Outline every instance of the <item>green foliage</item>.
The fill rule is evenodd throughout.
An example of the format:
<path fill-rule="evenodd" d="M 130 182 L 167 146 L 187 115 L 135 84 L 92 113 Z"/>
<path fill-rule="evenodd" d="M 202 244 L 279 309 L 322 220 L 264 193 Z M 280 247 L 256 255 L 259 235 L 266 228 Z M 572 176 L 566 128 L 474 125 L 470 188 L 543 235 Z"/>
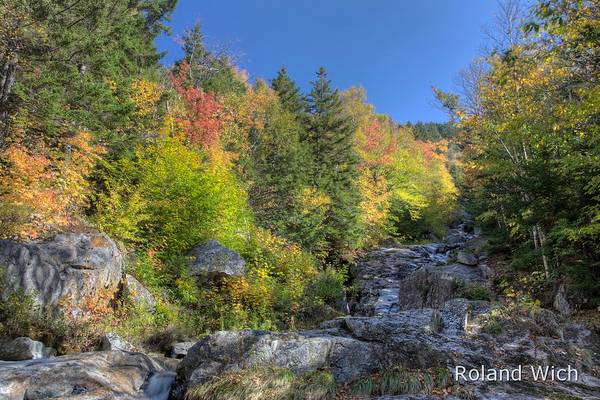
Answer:
<path fill-rule="evenodd" d="M 445 139 L 453 139 L 457 134 L 458 129 L 454 126 L 448 123 L 418 122 L 414 125 L 408 124 L 407 126 L 412 129 L 413 134 L 416 139 L 423 141 L 437 141 Z"/>
<path fill-rule="evenodd" d="M 105 231 L 126 242 L 140 243 L 149 248 L 157 249 L 167 255 L 176 255 L 191 248 L 194 244 L 211 239 L 217 239 L 234 248 L 239 248 L 242 234 L 248 231 L 250 217 L 246 209 L 246 194 L 230 171 L 224 166 L 203 158 L 199 153 L 189 149 L 177 138 L 160 138 L 154 143 L 137 150 L 133 160 L 125 158 L 110 166 L 105 185 L 108 191 L 99 195 L 97 206 L 97 223 Z"/>
<path fill-rule="evenodd" d="M 392 163 L 388 179 L 393 191 L 390 211 L 398 235 L 407 239 L 415 240 L 426 236 L 431 233 L 442 237 L 449 223 L 455 215 L 458 191 L 448 170 L 445 165 L 446 160 L 443 154 L 438 154 L 434 145 L 430 143 L 418 142 L 413 142 L 411 146 L 406 146 L 398 151 Z"/>
<path fill-rule="evenodd" d="M 318 214 L 305 212 L 308 204 L 305 194 L 310 185 L 309 178 L 313 161 L 306 143 L 302 142 L 303 128 L 294 114 L 284 110 L 284 107 L 276 103 L 267 108 L 262 128 L 254 127 L 250 132 L 249 138 L 250 146 L 249 156 L 250 160 L 249 175 L 250 186 L 249 193 L 250 205 L 255 213 L 257 223 L 279 235 L 301 244 L 304 248 L 319 251 L 320 243 L 313 233 L 323 221 Z"/>
<path fill-rule="evenodd" d="M 316 371 L 296 377 L 288 370 L 274 367 L 257 367 L 237 372 L 226 373 L 188 390 L 186 398 L 191 400 L 327 400 L 335 396 L 336 389 L 332 374 L 326 371 Z"/>
<path fill-rule="evenodd" d="M 354 128 L 350 119 L 343 112 L 343 107 L 338 90 L 332 89 L 325 70 L 322 66 L 318 72 L 308 99 L 310 114 L 306 139 L 316 164 L 312 178 L 315 186 L 331 199 L 331 205 L 326 215 L 321 234 L 328 245 L 330 253 L 335 257 L 339 257 L 346 251 L 355 247 L 360 234 L 359 213 L 358 207 L 361 199 L 356 181 L 358 176 L 357 166 L 358 158 L 353 146 L 353 134 Z"/>
<path fill-rule="evenodd" d="M 500 233 L 516 251 L 512 254 L 514 267 L 522 272 L 543 271 L 546 280 L 566 277 L 575 293 L 580 293 L 581 302 L 593 307 L 600 302 L 600 283 L 596 261 L 600 254 L 599 218 L 600 184 L 598 177 L 600 154 L 598 115 L 600 100 L 599 72 L 592 55 L 598 52 L 597 4 L 573 0 L 538 1 L 524 27 L 530 39 L 504 50 L 503 54 L 493 53 L 487 59 L 489 70 L 477 81 L 477 94 L 482 112 L 473 113 L 457 104 L 451 96 L 442 96 L 466 133 L 466 171 L 464 182 L 474 210 L 490 229 Z"/>
<path fill-rule="evenodd" d="M 10 202 L 0 202 L 0 233 L 1 231 L 0 237 L 7 239 L 12 237 L 18 234 L 22 226 L 23 226 L 28 222 L 31 211 L 28 207 Z"/>
<path fill-rule="evenodd" d="M 502 327 L 502 323 L 496 318 L 491 317 L 487 322 L 486 320 L 486 322 L 482 328 L 482 331 L 493 335 L 498 335 L 502 333 L 503 329 Z"/>
<path fill-rule="evenodd" d="M 302 95 L 299 89 L 289 76 L 285 67 L 281 67 L 276 78 L 271 81 L 271 87 L 277 94 L 283 108 L 298 117 L 305 114 L 307 107 L 306 99 Z"/>
<path fill-rule="evenodd" d="M 0 63 L 3 67 L 0 73 L 0 81 L 15 83 L 4 87 L 0 100 L 0 122 L 5 124 L 1 134 L 19 135 L 20 130 L 25 129 L 30 142 L 40 141 L 51 143 L 69 133 L 70 127 L 96 132 L 98 136 L 108 135 L 110 130 L 122 128 L 133 115 L 134 109 L 123 102 L 123 97 L 114 90 L 116 81 L 118 87 L 125 87 L 132 74 L 154 69 L 160 57 L 153 45 L 154 38 L 165 29 L 163 22 L 175 6 L 175 0 L 160 0 L 117 2 L 106 0 L 95 1 L 85 0 L 70 4 L 58 0 L 44 1 L 7 0 L 0 5 Z"/>
<path fill-rule="evenodd" d="M 465 298 L 469 300 L 481 300 L 490 301 L 490 293 L 489 289 L 482 285 L 475 283 L 471 283 L 469 284 L 463 285 L 458 288 L 457 293 L 458 297 Z"/>

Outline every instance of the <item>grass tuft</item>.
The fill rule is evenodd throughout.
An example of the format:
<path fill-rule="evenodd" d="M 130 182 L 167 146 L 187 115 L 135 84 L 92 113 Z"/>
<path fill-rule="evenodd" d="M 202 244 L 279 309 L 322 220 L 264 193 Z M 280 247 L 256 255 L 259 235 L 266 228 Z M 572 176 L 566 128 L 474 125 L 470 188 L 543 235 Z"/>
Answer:
<path fill-rule="evenodd" d="M 189 390 L 186 395 L 186 400 L 326 400 L 335 397 L 335 383 L 330 373 L 326 371 L 316 371 L 297 377 L 287 369 L 271 367 L 257 367 L 237 372 L 229 372 L 197 386 Z"/>

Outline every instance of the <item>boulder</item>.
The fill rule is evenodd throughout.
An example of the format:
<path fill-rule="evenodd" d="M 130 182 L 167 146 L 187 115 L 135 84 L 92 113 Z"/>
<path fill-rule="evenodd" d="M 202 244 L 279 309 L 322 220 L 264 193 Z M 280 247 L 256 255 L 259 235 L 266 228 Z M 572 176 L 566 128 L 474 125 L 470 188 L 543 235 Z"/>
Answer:
<path fill-rule="evenodd" d="M 12 340 L 4 341 L 0 342 L 0 360 L 9 361 L 17 361 L 44 358 L 49 354 L 49 350 L 46 350 L 44 344 L 38 341 L 35 341 L 27 337 L 19 337 Z"/>
<path fill-rule="evenodd" d="M 464 250 L 459 250 L 457 254 L 457 255 L 456 259 L 458 263 L 470 266 L 475 266 L 478 264 L 478 260 L 476 256 L 473 254 Z"/>
<path fill-rule="evenodd" d="M 101 342 L 100 349 L 104 351 L 118 350 L 125 351 L 135 351 L 135 347 L 115 333 L 111 332 L 106 334 L 101 338 Z"/>
<path fill-rule="evenodd" d="M 184 358 L 187 354 L 190 348 L 194 346 L 196 342 L 189 341 L 187 342 L 183 342 L 173 343 L 169 355 L 173 358 L 180 359 Z"/>
<path fill-rule="evenodd" d="M 349 316 L 326 322 L 319 329 L 295 333 L 279 333 L 264 331 L 217 332 L 197 342 L 189 351 L 178 367 L 178 374 L 172 394 L 176 399 L 184 398 L 186 390 L 223 373 L 258 366 L 274 366 L 287 369 L 296 374 L 322 369 L 329 369 L 337 383 L 347 383 L 391 366 L 401 365 L 413 369 L 440 366 L 448 362 L 481 363 L 482 357 L 477 349 L 458 335 L 459 328 L 457 317 L 447 312 L 421 308 L 383 316 L 365 317 Z"/>
<path fill-rule="evenodd" d="M 410 275 L 400 282 L 398 292 L 399 293 L 398 300 L 399 308 L 403 310 L 427 307 L 439 307 L 446 301 L 452 298 L 456 290 L 457 285 L 452 277 L 444 275 L 435 268 L 421 268 Z"/>
<path fill-rule="evenodd" d="M 165 399 L 171 383 L 164 380 L 168 375 L 169 370 L 163 363 L 141 353 L 129 353 L 118 351 L 83 353 L 75 355 L 57 357 L 52 359 L 14 362 L 0 362 L 0 397 L 4 400 L 23 400 L 62 399 L 79 400 L 102 399 L 122 399 L 126 400 L 143 399 Z M 164 393 L 164 397 L 150 397 L 150 394 Z"/>
<path fill-rule="evenodd" d="M 192 258 L 190 266 L 190 270 L 193 275 L 200 275 L 204 273 L 215 275 L 238 276 L 243 276 L 245 273 L 245 260 L 237 253 L 223 246 L 217 240 L 212 240 L 196 246 L 191 250 L 189 254 Z"/>
<path fill-rule="evenodd" d="M 128 298 L 136 304 L 140 304 L 150 311 L 154 311 L 157 303 L 155 298 L 152 294 L 144 285 L 131 275 L 128 274 L 127 273 L 123 279 L 122 286 L 124 293 L 125 297 Z"/>
<path fill-rule="evenodd" d="M 122 274 L 122 256 L 116 244 L 104 234 L 96 233 L 67 233 L 57 235 L 54 239 L 46 242 L 18 242 L 6 240 L 0 241 L 0 269 L 4 269 L 6 280 L 2 294 L 3 298 L 20 289 L 31 296 L 41 307 L 63 305 L 73 310 L 78 310 L 87 297 L 96 295 L 100 289 L 117 290 Z"/>
<path fill-rule="evenodd" d="M 472 283 L 484 284 L 485 280 L 482 269 L 478 267 L 476 268 L 460 264 L 452 264 L 439 267 L 423 267 L 410 274 L 400 282 L 398 302 L 400 310 L 406 310 L 416 308 L 430 307 L 435 308 L 441 307 L 445 302 L 455 297 L 458 288 L 462 285 Z"/>

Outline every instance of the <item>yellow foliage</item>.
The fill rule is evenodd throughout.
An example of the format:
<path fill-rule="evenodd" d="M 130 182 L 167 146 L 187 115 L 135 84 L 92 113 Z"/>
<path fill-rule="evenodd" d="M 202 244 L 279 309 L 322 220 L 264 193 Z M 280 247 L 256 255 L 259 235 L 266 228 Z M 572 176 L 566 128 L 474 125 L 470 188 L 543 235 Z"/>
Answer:
<path fill-rule="evenodd" d="M 365 228 L 364 244 L 368 245 L 382 238 L 386 235 L 386 227 L 389 221 L 389 215 L 392 193 L 389 188 L 385 176 L 373 173 L 370 169 L 366 168 L 360 171 L 359 185 L 362 195 L 362 201 L 360 205 L 361 213 L 361 221 Z"/>
<path fill-rule="evenodd" d="M 145 117 L 154 113 L 158 102 L 163 94 L 163 88 L 158 83 L 146 80 L 142 78 L 134 81 L 131 86 L 132 91 L 131 95 L 131 99 L 137 107 L 137 115 L 141 117 Z"/>
<path fill-rule="evenodd" d="M 86 206 L 90 195 L 90 188 L 87 180 L 97 160 L 104 151 L 103 147 L 91 144 L 91 135 L 87 132 L 81 132 L 63 142 L 64 152 L 57 154 L 41 151 L 33 153 L 20 144 L 14 144 L 5 150 L 3 156 L 9 163 L 9 167 L 0 176 L 0 186 L 7 189 L 0 194 L 0 201 L 28 210 L 27 220 L 14 232 L 2 232 L 6 235 L 16 234 L 22 237 L 34 238 L 77 223 L 76 217 L 81 209 Z"/>

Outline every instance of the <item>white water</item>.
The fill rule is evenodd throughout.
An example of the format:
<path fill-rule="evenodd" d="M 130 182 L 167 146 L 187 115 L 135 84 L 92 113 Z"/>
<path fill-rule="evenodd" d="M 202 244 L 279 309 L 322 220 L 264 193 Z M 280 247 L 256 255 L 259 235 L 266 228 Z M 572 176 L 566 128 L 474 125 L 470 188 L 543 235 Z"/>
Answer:
<path fill-rule="evenodd" d="M 176 375 L 174 372 L 170 372 L 158 372 L 152 375 L 148 380 L 145 386 L 144 390 L 144 394 L 142 399 L 147 400 L 167 400 L 170 390 L 172 384 Z"/>

